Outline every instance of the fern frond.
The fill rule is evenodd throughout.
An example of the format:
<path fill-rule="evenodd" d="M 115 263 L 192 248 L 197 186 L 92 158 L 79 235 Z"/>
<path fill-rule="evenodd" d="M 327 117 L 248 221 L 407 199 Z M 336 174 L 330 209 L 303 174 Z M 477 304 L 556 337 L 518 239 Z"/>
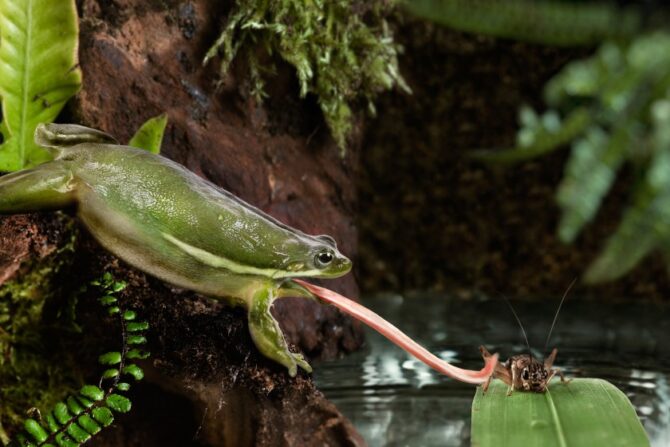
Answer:
<path fill-rule="evenodd" d="M 68 397 L 62 402 L 57 403 L 52 410 L 42 416 L 27 419 L 24 424 L 24 430 L 8 446 L 13 447 L 77 447 L 87 442 L 104 428 L 112 424 L 114 420 L 114 413 L 126 413 L 133 407 L 130 399 L 119 393 L 129 391 L 131 384 L 120 379 L 127 377 L 137 381 L 143 380 L 144 372 L 132 360 L 145 359 L 149 356 L 148 352 L 142 350 L 140 346 L 146 343 L 146 338 L 141 334 L 149 328 L 148 322 L 136 321 L 136 311 L 123 309 L 116 295 L 127 287 L 125 282 L 115 280 L 111 274 L 107 273 L 100 279 L 92 283 L 100 288 L 103 296 L 98 300 L 109 314 L 117 315 L 121 330 L 122 340 L 121 351 L 106 352 L 98 357 L 99 364 L 108 367 L 102 374 L 98 385 L 84 385 L 77 394 Z"/>
<path fill-rule="evenodd" d="M 541 155 L 571 143 L 571 153 L 557 193 L 557 201 L 562 213 L 558 231 L 559 237 L 566 242 L 573 242 L 585 226 L 594 219 L 603 199 L 609 192 L 621 167 L 628 162 L 637 169 L 631 188 L 633 192 L 630 206 L 625 212 L 618 228 L 607 242 L 604 249 L 585 274 L 585 280 L 592 283 L 616 279 L 629 271 L 647 255 L 655 250 L 670 252 L 670 33 L 657 32 L 641 36 L 627 44 L 604 43 L 591 58 L 569 64 L 546 85 L 545 100 L 551 108 L 540 117 L 532 111 L 525 111 L 517 138 L 519 147 L 504 151 L 477 153 L 477 157 L 492 161 L 517 161 Z"/>

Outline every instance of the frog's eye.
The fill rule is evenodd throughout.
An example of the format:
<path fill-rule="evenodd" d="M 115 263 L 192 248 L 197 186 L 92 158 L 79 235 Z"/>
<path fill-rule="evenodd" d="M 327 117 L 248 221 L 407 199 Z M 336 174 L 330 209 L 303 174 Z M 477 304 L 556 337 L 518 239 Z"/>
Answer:
<path fill-rule="evenodd" d="M 529 378 L 529 373 L 527 369 L 525 369 L 522 374 L 522 379 L 524 380 L 528 380 Z"/>
<path fill-rule="evenodd" d="M 324 268 L 328 266 L 333 260 L 334 259 L 334 255 L 331 251 L 327 250 L 318 253 L 315 257 L 315 263 L 318 268 Z"/>

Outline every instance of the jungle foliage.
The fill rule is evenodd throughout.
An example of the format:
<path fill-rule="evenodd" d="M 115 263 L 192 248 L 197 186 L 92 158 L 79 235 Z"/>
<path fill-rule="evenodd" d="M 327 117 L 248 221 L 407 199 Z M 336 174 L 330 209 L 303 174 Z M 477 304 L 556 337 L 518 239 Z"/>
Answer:
<path fill-rule="evenodd" d="M 647 255 L 658 250 L 668 257 L 670 253 L 670 136 L 667 129 L 670 121 L 670 35 L 663 30 L 641 33 L 642 15 L 638 9 L 622 9 L 610 2 L 579 2 L 513 0 L 505 2 L 494 0 L 460 1 L 419 0 L 406 5 L 414 13 L 454 28 L 551 45 L 569 46 L 602 43 L 592 57 L 569 64 L 545 86 L 546 111 L 539 113 L 526 106 L 520 109 L 520 128 L 515 149 L 479 151 L 474 156 L 490 162 L 509 163 L 530 159 L 570 145 L 572 149 L 556 197 L 562 213 L 557 235 L 566 243 L 574 242 L 586 224 L 594 220 L 603 200 L 626 164 L 631 170 L 630 202 L 617 229 L 606 243 L 603 250 L 585 273 L 584 280 L 591 283 L 613 280 L 627 273 Z M 528 20 L 529 10 L 534 19 Z"/>
<path fill-rule="evenodd" d="M 404 90 L 410 91 L 399 72 L 397 57 L 400 47 L 394 40 L 385 18 L 393 2 L 380 1 L 360 2 L 349 0 L 317 0 L 306 2 L 287 0 L 274 0 L 264 1 L 238 0 L 225 25 L 222 33 L 205 57 L 205 64 L 219 53 L 221 57 L 220 70 L 224 76 L 235 59 L 241 59 L 247 63 L 250 77 L 250 91 L 259 101 L 265 96 L 264 79 L 273 75 L 275 69 L 272 63 L 265 63 L 266 55 L 278 54 L 281 59 L 295 68 L 300 88 L 300 96 L 315 95 L 329 129 L 340 148 L 344 152 L 347 137 L 352 128 L 352 104 L 361 100 L 366 101 L 370 112 L 375 113 L 374 99 L 377 94 L 397 86 Z"/>
<path fill-rule="evenodd" d="M 630 167 L 630 202 L 617 229 L 607 242 L 603 251 L 586 272 L 585 279 L 591 282 L 612 280 L 626 273 L 654 249 L 670 256 L 670 96 L 670 35 L 661 31 L 638 37 L 628 44 L 604 43 L 592 58 L 569 64 L 546 85 L 545 94 L 548 110 L 541 115 L 526 107 L 520 113 L 521 128 L 518 133 L 517 147 L 511 150 L 479 154 L 490 161 L 513 161 L 526 159 L 552 151 L 569 142 L 572 148 L 557 195 L 557 201 L 562 213 L 559 229 L 559 237 L 566 242 L 574 241 L 585 225 L 594 219 L 603 200 L 626 164 Z"/>

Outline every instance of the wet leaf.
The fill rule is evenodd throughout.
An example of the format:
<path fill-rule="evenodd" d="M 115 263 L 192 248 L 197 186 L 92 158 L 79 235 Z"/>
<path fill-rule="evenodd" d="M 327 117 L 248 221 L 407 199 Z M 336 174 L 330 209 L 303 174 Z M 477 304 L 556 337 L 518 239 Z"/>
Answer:
<path fill-rule="evenodd" d="M 478 387 L 472 407 L 472 445 L 479 447 L 533 446 L 554 447 L 584 446 L 595 447 L 649 447 L 649 441 L 632 405 L 624 393 L 608 382 L 598 379 L 575 379 L 566 385 L 556 380 L 552 381 L 549 391 L 543 394 L 515 391 L 511 396 L 507 396 L 507 386 L 499 380 L 494 380 L 485 395 Z"/>

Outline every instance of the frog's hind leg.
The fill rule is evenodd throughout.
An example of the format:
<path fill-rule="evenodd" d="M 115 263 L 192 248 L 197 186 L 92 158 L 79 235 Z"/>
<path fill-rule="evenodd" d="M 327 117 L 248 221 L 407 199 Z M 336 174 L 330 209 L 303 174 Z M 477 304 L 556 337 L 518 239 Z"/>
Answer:
<path fill-rule="evenodd" d="M 0 177 L 0 214 L 11 214 L 58 209 L 74 204 L 76 200 L 74 190 L 75 184 L 71 172 L 60 162 L 49 162 L 32 169 L 19 171 Z"/>
<path fill-rule="evenodd" d="M 273 302 L 276 297 L 276 289 L 269 287 L 256 291 L 253 296 L 248 311 L 249 327 L 252 338 L 255 344 L 261 353 L 267 357 L 280 363 L 288 368 L 290 376 L 294 377 L 297 373 L 298 366 L 308 372 L 312 371 L 311 367 L 301 354 L 291 352 L 278 323 L 272 315 L 270 311 Z"/>

